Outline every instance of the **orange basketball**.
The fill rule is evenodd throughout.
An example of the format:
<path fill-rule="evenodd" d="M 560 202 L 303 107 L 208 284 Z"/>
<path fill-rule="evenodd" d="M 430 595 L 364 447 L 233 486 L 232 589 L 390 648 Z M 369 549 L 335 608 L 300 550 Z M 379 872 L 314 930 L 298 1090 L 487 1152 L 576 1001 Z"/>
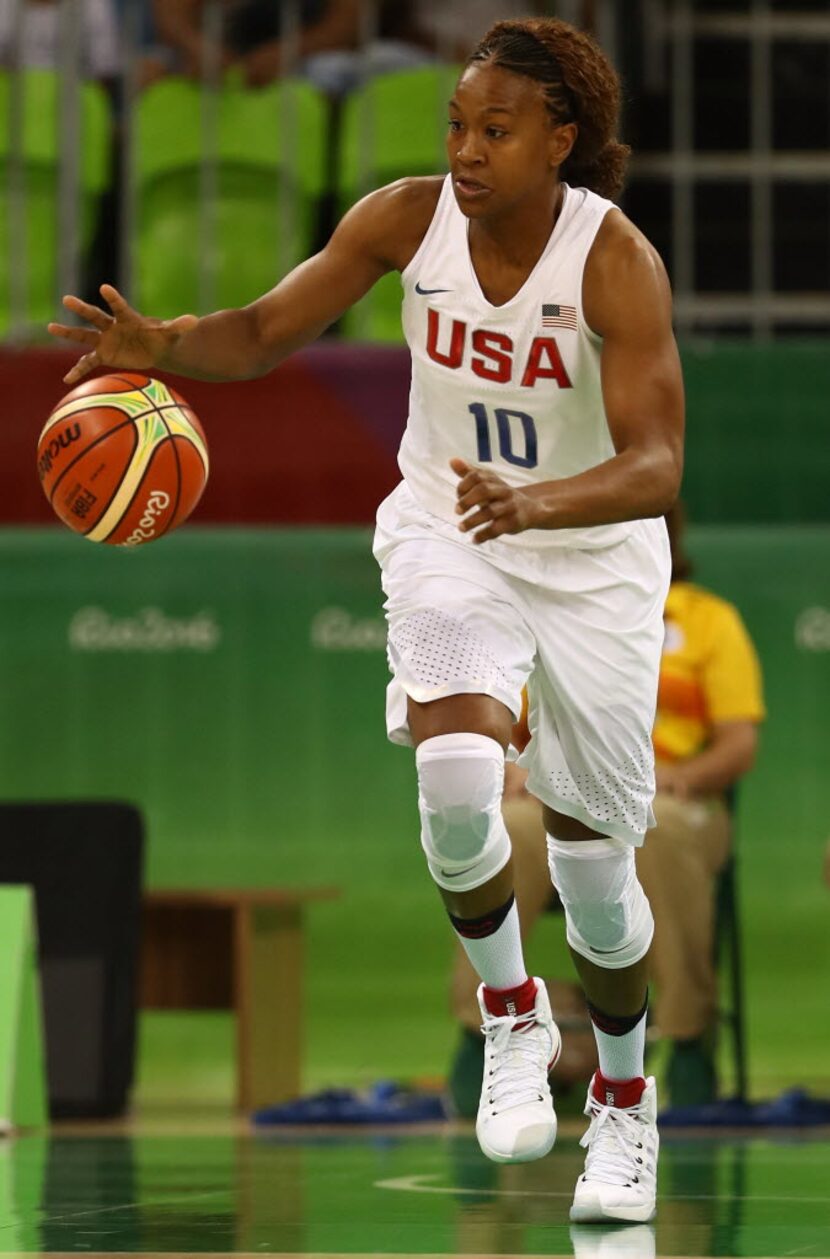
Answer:
<path fill-rule="evenodd" d="M 182 396 L 168 386 L 145 375 L 125 372 L 88 380 L 66 395 L 52 412 L 38 441 L 37 464 L 43 490 L 58 517 L 71 529 L 96 542 L 133 546 L 157 539 L 180 525 L 193 511 L 206 485 L 209 467 L 206 438 L 199 421 Z"/>

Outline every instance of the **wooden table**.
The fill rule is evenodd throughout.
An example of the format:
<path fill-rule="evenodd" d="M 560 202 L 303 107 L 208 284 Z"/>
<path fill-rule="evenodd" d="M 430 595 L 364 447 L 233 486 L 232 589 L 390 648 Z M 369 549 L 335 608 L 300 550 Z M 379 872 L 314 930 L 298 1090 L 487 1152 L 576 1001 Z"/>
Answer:
<path fill-rule="evenodd" d="M 339 893 L 334 887 L 291 889 L 146 890 L 143 896 L 138 1002 L 143 1009 L 233 1009 L 236 1014 L 237 1052 L 237 1105 L 247 1111 L 299 1095 L 301 1088 L 303 979 L 303 928 L 305 907 L 311 902 L 335 898 Z"/>

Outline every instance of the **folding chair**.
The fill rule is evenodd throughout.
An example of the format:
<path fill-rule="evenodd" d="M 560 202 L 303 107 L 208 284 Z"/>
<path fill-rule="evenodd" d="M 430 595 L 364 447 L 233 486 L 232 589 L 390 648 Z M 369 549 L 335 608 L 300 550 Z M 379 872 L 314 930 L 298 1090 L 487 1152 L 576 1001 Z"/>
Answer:
<path fill-rule="evenodd" d="M 732 829 L 732 847 L 730 855 L 718 878 L 716 892 L 715 935 L 715 960 L 726 1002 L 721 1004 L 719 1015 L 720 1024 L 728 1029 L 731 1042 L 731 1053 L 735 1085 L 735 1096 L 741 1100 L 747 1100 L 748 1080 L 745 999 L 738 882 L 738 865 L 736 843 L 736 821 L 737 789 L 733 786 L 727 794 L 726 800 Z"/>

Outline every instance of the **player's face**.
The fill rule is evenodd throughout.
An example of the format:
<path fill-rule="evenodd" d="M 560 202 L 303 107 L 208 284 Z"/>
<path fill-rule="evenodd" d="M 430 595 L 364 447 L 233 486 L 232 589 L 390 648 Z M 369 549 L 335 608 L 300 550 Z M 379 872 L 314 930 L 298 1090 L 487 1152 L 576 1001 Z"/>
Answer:
<path fill-rule="evenodd" d="M 577 136 L 574 123 L 556 127 L 546 107 L 541 83 L 486 62 L 467 67 L 461 78 L 449 106 L 448 157 L 458 206 L 469 218 L 483 218 L 497 215 L 532 197 L 548 195 L 555 181 L 556 170 L 566 158 Z"/>

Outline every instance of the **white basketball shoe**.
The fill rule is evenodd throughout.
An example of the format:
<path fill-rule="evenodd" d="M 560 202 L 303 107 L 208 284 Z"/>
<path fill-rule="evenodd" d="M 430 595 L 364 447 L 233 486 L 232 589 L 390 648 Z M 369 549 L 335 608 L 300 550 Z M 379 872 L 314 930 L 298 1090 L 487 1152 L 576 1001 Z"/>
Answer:
<path fill-rule="evenodd" d="M 590 1120 L 590 1126 L 580 1143 L 587 1151 L 584 1174 L 578 1180 L 570 1213 L 571 1221 L 582 1223 L 604 1221 L 647 1222 L 654 1218 L 656 1210 L 656 1182 L 659 1139 L 656 1120 L 657 1110 L 656 1085 L 653 1077 L 647 1078 L 637 1099 L 637 1085 L 633 1082 L 623 1084 L 607 1081 L 597 1071 L 589 1086 L 585 1112 Z"/>
<path fill-rule="evenodd" d="M 561 1051 L 561 1036 L 553 1019 L 546 987 L 541 979 L 527 980 L 527 1001 L 504 1000 L 504 994 L 480 986 L 478 992 L 485 1040 L 484 1072 L 475 1133 L 483 1153 L 493 1161 L 503 1163 L 532 1161 L 546 1155 L 554 1144 L 557 1124 L 548 1076 Z"/>

